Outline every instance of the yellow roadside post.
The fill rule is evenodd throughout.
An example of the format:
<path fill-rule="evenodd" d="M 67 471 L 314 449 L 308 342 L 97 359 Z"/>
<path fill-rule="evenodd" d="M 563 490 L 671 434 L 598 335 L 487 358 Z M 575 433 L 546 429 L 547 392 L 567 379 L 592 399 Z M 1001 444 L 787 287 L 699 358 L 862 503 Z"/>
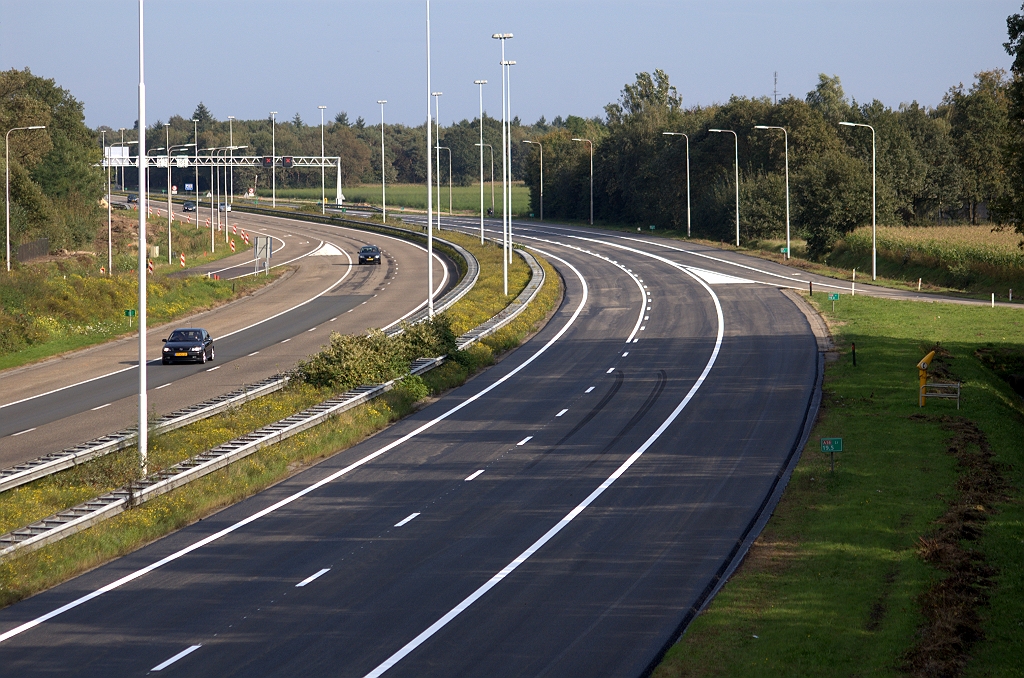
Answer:
<path fill-rule="evenodd" d="M 919 407 L 925 407 L 925 390 L 927 379 L 927 371 L 936 352 L 933 350 L 924 357 L 917 365 L 919 372 Z"/>

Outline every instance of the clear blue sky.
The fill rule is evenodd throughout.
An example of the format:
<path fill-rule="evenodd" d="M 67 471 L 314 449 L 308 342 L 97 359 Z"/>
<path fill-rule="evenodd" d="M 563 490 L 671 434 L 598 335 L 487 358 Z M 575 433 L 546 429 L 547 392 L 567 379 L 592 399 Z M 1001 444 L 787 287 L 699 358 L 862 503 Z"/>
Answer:
<path fill-rule="evenodd" d="M 847 94 L 861 102 L 877 99 L 892 107 L 912 100 L 935 106 L 952 85 L 970 82 L 977 71 L 1010 66 L 1003 48 L 1007 15 L 1020 11 L 1020 0 L 783 0 L 769 1 L 549 0 L 434 0 L 431 4 L 433 89 L 442 91 L 441 123 L 477 116 L 478 94 L 472 80 L 487 79 L 483 106 L 494 115 L 500 114 L 500 44 L 489 36 L 495 32 L 512 32 L 505 55 L 517 61 L 511 83 L 513 114 L 530 123 L 540 116 L 598 115 L 640 71 L 666 70 L 688 106 L 725 101 L 730 95 L 771 96 L 775 70 L 780 94 L 804 96 L 816 83 L 818 73 L 839 74 Z M 262 118 L 275 109 L 287 121 L 298 111 L 308 125 L 319 121 L 318 105 L 326 105 L 329 119 L 342 109 L 373 124 L 380 119 L 376 99 L 388 99 L 387 121 L 419 124 L 426 116 L 424 1 L 420 0 L 149 0 L 146 5 L 147 122 L 179 114 L 188 116 L 202 100 L 216 117 Z M 56 81 L 84 103 L 89 126 L 130 127 L 137 118 L 138 49 L 136 0 L 0 0 L 0 69 L 25 68 Z"/>

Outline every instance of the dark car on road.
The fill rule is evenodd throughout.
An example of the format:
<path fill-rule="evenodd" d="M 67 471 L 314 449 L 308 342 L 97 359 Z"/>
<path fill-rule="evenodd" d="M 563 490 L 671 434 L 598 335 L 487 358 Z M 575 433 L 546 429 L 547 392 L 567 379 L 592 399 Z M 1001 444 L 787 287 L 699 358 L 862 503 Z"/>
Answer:
<path fill-rule="evenodd" d="M 130 203 L 137 203 L 138 201 L 138 196 L 135 194 L 129 194 L 127 197 L 127 202 Z"/>
<path fill-rule="evenodd" d="M 368 245 L 361 248 L 358 255 L 358 262 L 360 265 L 365 263 L 379 265 L 381 264 L 382 257 L 380 249 L 376 246 Z"/>
<path fill-rule="evenodd" d="M 173 331 L 164 341 L 164 346 L 162 350 L 162 363 L 166 365 L 175 362 L 194 362 L 205 363 L 209 360 L 213 360 L 215 356 L 214 341 L 208 332 L 201 328 L 181 328 Z"/>
<path fill-rule="evenodd" d="M 197 204 L 193 201 L 185 201 L 182 206 L 182 212 L 195 212 L 197 209 Z"/>

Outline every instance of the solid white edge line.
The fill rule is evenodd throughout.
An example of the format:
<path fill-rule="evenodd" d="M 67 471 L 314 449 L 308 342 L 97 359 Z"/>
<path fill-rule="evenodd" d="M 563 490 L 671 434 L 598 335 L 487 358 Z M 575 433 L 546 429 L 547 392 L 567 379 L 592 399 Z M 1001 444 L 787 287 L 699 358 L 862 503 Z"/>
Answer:
<path fill-rule="evenodd" d="M 421 514 L 420 512 L 414 512 L 393 526 L 397 528 L 405 525 L 410 522 Z"/>
<path fill-rule="evenodd" d="M 724 334 L 724 317 L 720 301 L 708 284 L 682 266 L 661 257 L 649 255 L 666 262 L 684 272 L 705 288 L 714 302 L 718 321 L 718 328 L 715 347 L 710 358 L 703 371 L 686 395 L 669 416 L 643 444 L 585 499 L 522 553 L 456 606 L 366 675 L 365 678 L 378 678 L 445 626 L 515 570 L 562 530 L 630 468 L 676 419 L 704 382 L 714 365 L 720 352 Z"/>
<path fill-rule="evenodd" d="M 210 372 L 211 372 L 215 370 L 220 369 L 221 365 L 217 365 L 217 366 L 210 368 L 205 371 Z"/>
<path fill-rule="evenodd" d="M 0 635 L 0 644 L 68 611 L 78 607 L 104 594 L 117 589 L 228 535 L 241 528 L 264 517 L 372 461 L 453 415 L 506 382 L 525 369 L 542 355 L 564 335 L 580 316 L 589 299 L 589 288 L 584 277 L 572 264 L 552 254 L 537 250 L 542 254 L 566 265 L 579 279 L 583 289 L 579 304 L 568 320 L 545 344 L 518 366 L 486 388 L 400 438 L 318 481 L 239 521 L 145 567 L 130 573 L 104 586 L 5 632 Z"/>
<path fill-rule="evenodd" d="M 304 587 L 320 577 L 330 571 L 330 568 L 324 568 L 303 580 L 296 585 L 296 587 Z"/>
<path fill-rule="evenodd" d="M 473 480 L 480 476 L 480 475 L 484 473 L 484 472 L 483 468 L 473 473 L 467 477 L 465 478 L 465 482 L 468 482 Z"/>
<path fill-rule="evenodd" d="M 109 407 L 112 403 L 108 403 L 103 405 L 91 408 L 90 407 L 90 411 L 95 411 Z"/>
<path fill-rule="evenodd" d="M 160 390 L 169 386 L 173 384 L 175 382 L 169 382 L 165 384 L 164 384 L 153 389 L 154 390 Z"/>
<path fill-rule="evenodd" d="M 201 644 L 197 644 L 189 647 L 165 661 L 149 670 L 151 671 L 160 671 L 195 651 L 201 647 Z"/>
<path fill-rule="evenodd" d="M 26 429 L 13 434 L 12 433 L 10 437 L 14 437 L 22 435 L 30 432 L 36 430 L 36 426 L 32 428 Z"/>

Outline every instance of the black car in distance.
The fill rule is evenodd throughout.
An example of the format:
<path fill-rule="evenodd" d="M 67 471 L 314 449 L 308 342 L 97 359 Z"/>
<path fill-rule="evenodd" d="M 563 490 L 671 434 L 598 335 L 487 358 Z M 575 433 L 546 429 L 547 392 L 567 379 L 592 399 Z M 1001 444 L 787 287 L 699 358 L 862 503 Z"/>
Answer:
<path fill-rule="evenodd" d="M 162 350 L 162 364 L 166 365 L 175 362 L 194 362 L 205 363 L 209 360 L 213 360 L 215 356 L 214 341 L 208 332 L 201 328 L 180 328 L 173 331 L 164 341 L 164 346 Z"/>
<path fill-rule="evenodd" d="M 187 212 L 191 211 L 193 212 L 197 210 L 197 204 L 193 201 L 185 201 L 182 206 L 182 211 Z"/>
<path fill-rule="evenodd" d="M 380 249 L 376 246 L 372 245 L 368 245 L 361 248 L 358 255 L 358 262 L 360 265 L 365 263 L 379 265 L 381 264 L 382 256 Z"/>

